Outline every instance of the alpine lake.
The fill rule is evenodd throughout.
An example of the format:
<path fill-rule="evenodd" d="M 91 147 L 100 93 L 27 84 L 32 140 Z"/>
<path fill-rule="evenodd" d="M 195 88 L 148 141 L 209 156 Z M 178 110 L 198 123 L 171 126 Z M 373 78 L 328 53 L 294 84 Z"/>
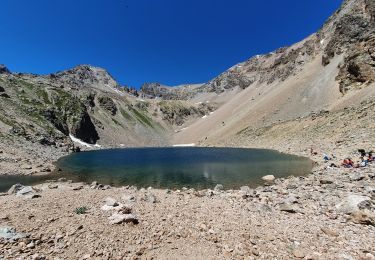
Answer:
<path fill-rule="evenodd" d="M 55 164 L 60 170 L 48 175 L 38 176 L 0 176 L 0 191 L 4 192 L 17 182 L 26 185 L 32 185 L 61 178 L 65 178 L 74 182 L 84 182 L 89 183 L 96 181 L 102 184 L 114 186 L 129 186 L 161 188 L 179 189 L 183 187 L 199 189 L 212 188 L 221 183 L 225 189 L 238 189 L 242 186 L 256 187 L 264 183 L 262 177 L 266 175 L 273 175 L 277 178 L 284 178 L 290 176 L 304 176 L 311 172 L 314 164 L 310 159 L 286 154 L 271 150 L 234 148 L 209 148 L 187 147 L 172 147 L 168 148 L 135 148 L 100 150 L 74 153 L 60 159 Z"/>

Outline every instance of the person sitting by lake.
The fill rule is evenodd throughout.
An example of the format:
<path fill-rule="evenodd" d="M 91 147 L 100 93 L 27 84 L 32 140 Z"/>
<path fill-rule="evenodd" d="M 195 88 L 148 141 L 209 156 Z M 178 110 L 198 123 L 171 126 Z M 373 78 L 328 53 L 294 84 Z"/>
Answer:
<path fill-rule="evenodd" d="M 323 160 L 324 158 L 325 162 L 327 162 L 332 159 L 326 154 L 323 154 Z"/>
<path fill-rule="evenodd" d="M 368 161 L 370 162 L 374 161 L 373 152 L 374 151 L 370 151 L 368 154 Z"/>
<path fill-rule="evenodd" d="M 369 157 L 364 156 L 366 157 L 361 157 L 361 167 L 365 167 L 368 166 L 369 161 L 368 158 Z"/>
<path fill-rule="evenodd" d="M 343 166 L 346 168 L 350 168 L 354 167 L 354 163 L 353 162 L 350 158 L 347 158 L 343 160 L 342 165 Z"/>

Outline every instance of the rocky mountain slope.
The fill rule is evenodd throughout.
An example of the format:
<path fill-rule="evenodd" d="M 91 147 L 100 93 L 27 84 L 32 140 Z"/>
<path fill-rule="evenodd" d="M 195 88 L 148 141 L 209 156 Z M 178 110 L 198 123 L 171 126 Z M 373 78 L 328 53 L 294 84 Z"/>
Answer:
<path fill-rule="evenodd" d="M 206 92 L 207 101 L 211 101 L 221 97 L 222 101 L 220 108 L 213 115 L 199 120 L 175 136 L 175 143 L 191 143 L 208 139 L 207 143 L 224 144 L 226 140 L 235 138 L 236 134 L 242 130 L 249 127 L 260 128 L 308 116 L 312 113 L 318 113 L 323 110 L 333 111 L 342 109 L 347 106 L 361 106 L 362 101 L 373 98 L 374 92 L 375 71 L 374 42 L 375 37 L 374 2 L 369 0 L 346 0 L 341 7 L 324 25 L 319 31 L 293 46 L 282 48 L 266 55 L 259 55 L 233 67 L 201 87 L 201 93 Z M 225 101 L 222 97 L 228 95 L 232 96 Z"/>

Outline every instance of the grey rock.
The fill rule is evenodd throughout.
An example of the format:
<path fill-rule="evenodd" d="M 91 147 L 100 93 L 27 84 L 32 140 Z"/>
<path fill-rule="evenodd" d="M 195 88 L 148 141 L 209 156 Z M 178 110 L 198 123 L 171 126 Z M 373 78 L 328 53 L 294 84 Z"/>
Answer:
<path fill-rule="evenodd" d="M 348 214 L 354 213 L 355 212 L 361 209 L 368 208 L 371 204 L 371 199 L 368 197 L 354 194 L 350 194 L 344 198 L 342 202 L 341 202 L 335 206 L 337 211 L 341 213 Z"/>
<path fill-rule="evenodd" d="M 328 177 L 325 177 L 320 180 L 320 184 L 332 184 L 334 182 L 333 179 L 332 179 Z"/>
<path fill-rule="evenodd" d="M 279 205 L 279 210 L 282 211 L 290 213 L 296 213 L 297 211 L 297 209 L 292 205 L 287 203 L 283 203 Z"/>
<path fill-rule="evenodd" d="M 221 184 L 217 184 L 214 189 L 214 191 L 223 191 L 224 190 L 224 186 Z"/>
<path fill-rule="evenodd" d="M 127 203 L 132 203 L 136 202 L 136 197 L 133 195 L 126 195 L 122 197 L 122 200 Z"/>
<path fill-rule="evenodd" d="M 138 224 L 138 220 L 137 216 L 136 216 L 132 214 L 128 214 L 114 213 L 113 215 L 109 217 L 110 223 L 111 224 L 113 225 L 114 224 L 129 223 Z"/>
<path fill-rule="evenodd" d="M 243 186 L 239 188 L 241 189 L 240 190 L 244 192 L 249 194 L 253 193 L 253 190 L 249 188 L 251 187 L 246 186 Z"/>
<path fill-rule="evenodd" d="M 354 173 L 350 175 L 349 176 L 350 180 L 353 181 L 359 181 L 365 179 L 366 176 L 364 174 L 360 173 Z"/>
<path fill-rule="evenodd" d="M 15 194 L 19 191 L 25 187 L 21 184 L 17 183 L 18 184 L 14 184 L 8 191 L 9 196 L 10 195 Z"/>
<path fill-rule="evenodd" d="M 156 196 L 151 193 L 147 193 L 146 196 L 146 201 L 152 203 L 156 203 L 157 201 Z"/>
<path fill-rule="evenodd" d="M 109 197 L 105 199 L 105 205 L 111 207 L 115 207 L 119 205 L 119 203 L 113 198 Z"/>
<path fill-rule="evenodd" d="M 31 186 L 26 186 L 24 187 L 17 192 L 16 195 L 19 196 L 29 195 L 36 192 L 35 191 Z"/>
<path fill-rule="evenodd" d="M 4 227 L 0 227 L 0 238 L 3 238 L 11 240 L 16 240 L 18 239 L 27 237 L 29 235 L 22 233 L 17 233 L 15 229 L 11 227 L 7 227 L 8 226 Z"/>
<path fill-rule="evenodd" d="M 263 176 L 262 179 L 263 180 L 269 182 L 271 182 L 275 180 L 276 179 L 274 175 L 265 175 L 267 176 Z"/>

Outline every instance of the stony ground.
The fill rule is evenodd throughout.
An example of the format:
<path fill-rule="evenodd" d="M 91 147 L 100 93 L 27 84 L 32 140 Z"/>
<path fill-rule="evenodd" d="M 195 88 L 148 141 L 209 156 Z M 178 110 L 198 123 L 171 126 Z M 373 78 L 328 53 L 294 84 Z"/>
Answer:
<path fill-rule="evenodd" d="M 19 137 L 10 135 L 4 136 L 0 136 L 0 175 L 26 175 L 47 174 L 55 169 L 53 162 L 63 156 L 68 154 L 66 147 L 59 147 L 43 145 L 29 141 Z"/>
<path fill-rule="evenodd" d="M 148 189 L 137 189 L 133 187 L 111 188 L 103 190 L 99 185 L 91 186 L 77 183 L 61 182 L 38 185 L 31 192 L 24 195 L 4 194 L 0 197 L 0 227 L 11 227 L 20 233 L 27 233 L 29 237 L 13 240 L 0 240 L 0 259 L 145 259 L 339 259 L 375 259 L 375 218 L 374 214 L 375 184 L 375 165 L 365 168 L 356 169 L 328 168 L 323 163 L 309 176 L 296 178 L 278 179 L 273 183 L 254 189 L 243 187 L 239 191 L 222 189 L 197 191 L 184 189 L 175 191 Z M 78 207 L 88 207 L 84 215 L 75 212 Z M 119 224 L 110 224 L 113 213 Z M 136 217 L 138 224 L 133 223 Z"/>

